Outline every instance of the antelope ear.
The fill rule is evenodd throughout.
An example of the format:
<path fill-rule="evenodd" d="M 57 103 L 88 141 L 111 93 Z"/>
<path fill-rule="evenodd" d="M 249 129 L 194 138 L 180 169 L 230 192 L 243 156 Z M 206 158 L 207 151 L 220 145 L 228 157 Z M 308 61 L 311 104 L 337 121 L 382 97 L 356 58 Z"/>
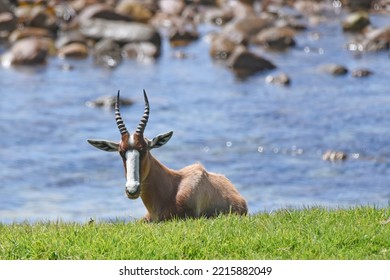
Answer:
<path fill-rule="evenodd" d="M 158 148 L 162 146 L 168 142 L 172 136 L 173 135 L 173 131 L 170 131 L 170 132 L 159 135 L 155 137 L 151 140 L 147 139 L 148 149 L 150 150 L 154 148 Z"/>
<path fill-rule="evenodd" d="M 114 152 L 118 151 L 119 144 L 117 143 L 105 140 L 87 140 L 89 144 L 93 145 L 95 147 L 104 151 L 110 152 Z"/>

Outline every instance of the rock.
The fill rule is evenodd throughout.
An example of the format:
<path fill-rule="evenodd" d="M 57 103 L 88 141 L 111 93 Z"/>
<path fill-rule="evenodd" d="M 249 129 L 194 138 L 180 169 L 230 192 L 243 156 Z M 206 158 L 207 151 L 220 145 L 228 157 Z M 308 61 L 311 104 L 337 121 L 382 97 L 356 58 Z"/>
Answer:
<path fill-rule="evenodd" d="M 295 39 L 294 41 L 295 30 L 287 27 L 273 27 L 262 30 L 251 40 L 255 44 L 261 45 L 273 50 L 284 50 L 289 47 L 295 46 Z"/>
<path fill-rule="evenodd" d="M 146 23 L 152 18 L 154 13 L 153 12 L 150 6 L 150 5 L 145 4 L 145 1 L 135 0 L 123 0 L 119 2 L 115 8 L 115 11 L 119 14 L 127 16 L 138 22 Z"/>
<path fill-rule="evenodd" d="M 0 15 L 0 38 L 4 38 L 8 36 L 10 32 L 16 28 L 17 24 L 17 20 L 15 16 L 14 16 L 12 12 L 1 12 Z"/>
<path fill-rule="evenodd" d="M 52 11 L 41 1 L 33 5 L 19 5 L 15 7 L 14 12 L 18 19 L 18 23 L 24 26 L 32 27 L 36 27 L 48 29 L 54 32 L 58 29 L 56 17 Z"/>
<path fill-rule="evenodd" d="M 17 23 L 17 19 L 13 12 L 12 13 L 11 5 L 5 1 L 0 1 L 0 40 L 7 37 L 12 30 L 16 28 Z"/>
<path fill-rule="evenodd" d="M 3 55 L 1 61 L 3 66 L 8 67 L 14 65 L 34 65 L 41 64 L 45 63 L 49 52 L 51 42 L 50 39 L 43 38 L 39 38 L 29 37 L 31 38 L 26 38 L 16 41 L 12 46 L 10 50 Z"/>
<path fill-rule="evenodd" d="M 86 45 L 86 38 L 81 33 L 76 30 L 74 31 L 70 31 L 63 33 L 60 34 L 55 43 L 57 48 L 61 48 L 69 44 L 74 43 L 81 43 Z"/>
<path fill-rule="evenodd" d="M 187 59 L 191 57 L 190 55 L 183 51 L 177 50 L 179 51 L 175 51 L 172 56 L 172 58 L 177 59 L 178 59 L 182 60 Z"/>
<path fill-rule="evenodd" d="M 74 70 L 74 66 L 68 63 L 62 63 L 64 64 L 60 64 L 59 67 L 60 70 L 68 72 L 66 71 L 70 71 Z"/>
<path fill-rule="evenodd" d="M 228 36 L 230 40 L 237 44 L 247 44 L 247 43 L 253 35 L 259 32 L 263 29 L 270 26 L 271 22 L 269 19 L 265 19 L 258 17 L 250 16 L 252 17 L 236 19 L 226 24 L 222 31 L 227 36 Z"/>
<path fill-rule="evenodd" d="M 303 18 L 297 18 L 290 16 L 286 16 L 288 17 L 280 18 L 276 19 L 274 22 L 274 26 L 280 28 L 286 28 L 290 29 L 293 33 L 292 36 L 295 36 L 296 32 L 301 31 L 307 30 L 308 28 L 306 23 L 301 19 Z"/>
<path fill-rule="evenodd" d="M 344 31 L 351 32 L 360 32 L 366 27 L 371 24 L 367 13 L 363 12 L 356 12 L 351 14 L 350 14 L 343 20 L 342 25 Z"/>
<path fill-rule="evenodd" d="M 233 9 L 235 19 L 236 18 L 245 18 L 249 16 L 252 16 L 256 14 L 254 7 L 254 0 L 240 0 L 236 1 L 231 1 L 231 5 Z"/>
<path fill-rule="evenodd" d="M 12 4 L 8 2 L 10 1 L 0 1 L 0 13 L 7 12 L 11 12 L 12 8 L 11 5 Z"/>
<path fill-rule="evenodd" d="M 230 9 L 222 9 L 217 8 L 213 9 L 207 9 L 205 12 L 204 16 L 204 20 L 205 22 L 214 24 L 218 26 L 223 26 L 234 18 L 234 14 L 232 10 Z"/>
<path fill-rule="evenodd" d="M 86 105 L 89 107 L 102 107 L 114 109 L 116 101 L 116 96 L 102 96 L 94 100 L 93 100 L 86 102 Z M 123 98 L 121 97 L 119 102 L 121 107 L 125 106 L 129 106 L 135 103 L 134 102 L 134 101 L 130 99 Z"/>
<path fill-rule="evenodd" d="M 102 40 L 96 43 L 93 50 L 93 55 L 95 63 L 98 65 L 111 68 L 114 68 L 119 65 L 122 60 L 121 51 L 119 44 L 118 44 L 114 41 L 110 39 L 102 39 Z"/>
<path fill-rule="evenodd" d="M 372 8 L 376 14 L 377 13 L 388 14 L 388 13 L 390 9 L 390 4 L 389 0 L 376 0 L 375 3 L 372 3 Z"/>
<path fill-rule="evenodd" d="M 88 57 L 89 50 L 87 46 L 85 44 L 77 42 L 73 42 L 71 43 L 66 45 L 62 47 L 58 50 L 58 56 L 62 58 L 84 58 Z"/>
<path fill-rule="evenodd" d="M 10 43 L 14 43 L 18 40 L 29 37 L 42 38 L 54 38 L 53 33 L 48 30 L 43 28 L 33 27 L 24 27 L 26 28 L 16 29 L 9 35 L 8 39 Z"/>
<path fill-rule="evenodd" d="M 304 14 L 308 16 L 310 16 L 322 14 L 325 12 L 324 9 L 324 1 L 301 0 L 300 0 L 296 1 L 294 1 L 293 5 L 294 9 L 298 11 L 302 14 Z"/>
<path fill-rule="evenodd" d="M 185 4 L 183 0 L 159 0 L 158 3 L 160 9 L 162 13 L 170 15 L 180 15 L 183 10 L 184 10 L 185 6 Z"/>
<path fill-rule="evenodd" d="M 221 34 L 217 34 L 213 36 L 212 37 L 210 43 L 210 49 L 209 53 L 212 58 L 218 60 L 224 60 L 228 59 L 235 49 L 237 45 L 226 36 L 227 35 Z"/>
<path fill-rule="evenodd" d="M 290 79 L 287 74 L 283 73 L 279 73 L 281 74 L 275 76 L 271 75 L 267 76 L 265 79 L 266 83 L 276 84 L 277 85 L 286 86 L 290 85 L 291 82 Z"/>
<path fill-rule="evenodd" d="M 233 70 L 238 77 L 243 78 L 255 74 L 255 73 L 267 70 L 275 69 L 277 67 L 273 63 L 254 53 L 250 51 L 244 47 L 237 47 L 227 61 L 227 66 Z"/>
<path fill-rule="evenodd" d="M 160 49 L 155 46 L 155 45 L 149 42 L 140 42 L 138 43 L 129 43 L 125 45 L 122 49 L 122 56 L 125 57 L 138 60 L 138 61 L 145 62 L 158 58 L 160 55 Z"/>
<path fill-rule="evenodd" d="M 374 73 L 370 70 L 366 69 L 362 68 L 364 69 L 357 69 L 352 72 L 352 76 L 355 77 L 359 78 L 371 76 Z"/>
<path fill-rule="evenodd" d="M 350 9 L 354 11 L 365 10 L 367 11 L 368 10 L 372 7 L 373 1 L 374 0 L 341 0 L 342 4 Z"/>
<path fill-rule="evenodd" d="M 195 30 L 191 30 L 179 28 L 176 28 L 172 29 L 169 35 L 169 41 L 171 46 L 174 47 L 178 47 L 185 46 L 198 39 L 199 37 L 199 33 Z"/>
<path fill-rule="evenodd" d="M 47 7 L 43 6 L 44 5 L 40 5 L 38 6 L 34 6 L 31 10 L 29 14 L 29 18 L 27 22 L 28 25 L 34 27 L 38 27 L 48 29 L 54 32 L 57 30 L 57 20 L 55 16 L 48 11 Z"/>
<path fill-rule="evenodd" d="M 132 18 L 126 15 L 124 15 L 120 14 L 115 11 L 109 6 L 105 4 L 94 4 L 92 5 L 86 6 L 77 17 L 76 20 L 78 23 L 82 25 L 84 23 L 89 21 L 93 19 L 101 19 L 113 21 L 127 21 L 129 22 L 133 20 Z"/>
<path fill-rule="evenodd" d="M 328 150 L 322 155 L 322 159 L 325 161 L 342 161 L 347 159 L 348 157 L 346 153 L 341 151 L 338 151 Z"/>
<path fill-rule="evenodd" d="M 390 49 L 390 26 L 386 27 L 372 30 L 365 34 L 365 38 L 362 43 L 363 49 L 367 51 L 375 51 L 386 50 Z"/>
<path fill-rule="evenodd" d="M 337 64 L 324 64 L 326 65 L 322 65 L 320 68 L 323 72 L 337 76 L 342 75 L 344 75 L 348 73 L 348 69 L 345 67 L 341 65 Z"/>
<path fill-rule="evenodd" d="M 60 22 L 59 25 L 63 27 L 66 23 L 70 23 L 77 15 L 78 9 L 77 12 L 74 6 L 75 1 L 70 2 L 68 1 L 61 1 L 55 5 L 55 13 L 58 21 Z"/>
<path fill-rule="evenodd" d="M 111 39 L 115 41 L 120 44 L 123 44 L 135 42 L 150 42 L 154 44 L 158 47 L 162 46 L 161 45 L 161 38 L 157 30 L 153 27 L 149 25 L 141 23 L 133 22 L 116 21 L 112 21 L 101 19 L 90 19 L 92 20 L 85 21 L 81 24 L 80 29 L 81 33 L 85 36 L 92 39 L 98 40 L 103 38 L 107 39 Z"/>

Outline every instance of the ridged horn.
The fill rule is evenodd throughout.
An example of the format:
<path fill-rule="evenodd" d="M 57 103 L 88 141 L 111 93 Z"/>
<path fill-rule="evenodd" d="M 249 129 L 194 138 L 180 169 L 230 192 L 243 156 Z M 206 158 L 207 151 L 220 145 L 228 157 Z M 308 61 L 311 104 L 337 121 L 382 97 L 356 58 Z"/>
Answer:
<path fill-rule="evenodd" d="M 138 125 L 135 133 L 139 135 L 143 135 L 144 131 L 148 121 L 149 115 L 149 108 L 150 110 L 148 98 L 145 90 L 143 90 L 144 95 L 145 105 L 144 113 Z"/>
<path fill-rule="evenodd" d="M 119 104 L 120 100 L 119 98 L 120 94 L 120 90 L 118 90 L 115 106 L 115 117 L 118 128 L 121 134 L 122 135 L 129 134 L 126 128 L 120 113 Z"/>

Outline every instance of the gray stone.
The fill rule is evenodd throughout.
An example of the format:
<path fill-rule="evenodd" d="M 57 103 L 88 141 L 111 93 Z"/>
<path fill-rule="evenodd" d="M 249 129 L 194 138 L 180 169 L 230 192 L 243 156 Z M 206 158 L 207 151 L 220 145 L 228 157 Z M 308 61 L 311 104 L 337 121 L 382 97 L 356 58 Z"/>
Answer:
<path fill-rule="evenodd" d="M 369 17 L 366 12 L 357 12 L 350 14 L 343 20 L 342 25 L 344 31 L 353 32 L 360 32 L 366 27 L 371 24 L 370 23 Z"/>
<path fill-rule="evenodd" d="M 110 39 L 102 39 L 102 40 L 96 43 L 93 50 L 93 54 L 95 63 L 101 66 L 112 68 L 114 68 L 119 65 L 122 60 L 121 51 L 121 47 L 114 41 Z"/>
<path fill-rule="evenodd" d="M 153 27 L 149 25 L 141 23 L 135 22 L 113 21 L 101 19 L 92 19 L 82 22 L 80 29 L 81 33 L 85 36 L 92 39 L 99 40 L 103 38 L 106 39 L 111 39 L 121 44 L 129 43 L 134 42 L 151 42 L 158 46 L 162 45 L 161 44 L 161 38 L 157 30 Z"/>
<path fill-rule="evenodd" d="M 233 53 L 229 58 L 227 62 L 228 67 L 232 69 L 238 77 L 244 78 L 251 75 L 255 74 L 255 73 L 267 70 L 275 69 L 277 67 L 273 63 L 266 59 L 250 51 L 243 47 L 237 47 Z"/>
<path fill-rule="evenodd" d="M 89 107 L 101 107 L 114 109 L 116 101 L 116 96 L 102 96 L 98 98 L 97 99 L 86 102 L 86 105 Z M 134 102 L 133 100 L 124 98 L 120 98 L 119 102 L 121 107 L 125 106 L 129 106 L 133 104 Z"/>
<path fill-rule="evenodd" d="M 286 27 L 271 27 L 259 32 L 253 39 L 252 42 L 266 47 L 270 49 L 277 50 L 282 50 L 296 45 L 294 38 L 295 32 L 293 29 Z"/>
<path fill-rule="evenodd" d="M 337 76 L 340 75 L 344 75 L 348 73 L 348 69 L 345 67 L 341 65 L 337 64 L 324 64 L 326 65 L 322 65 L 320 68 L 323 72 Z"/>
<path fill-rule="evenodd" d="M 273 76 L 275 75 L 270 75 L 265 78 L 265 81 L 268 83 L 277 85 L 286 86 L 290 85 L 291 81 L 287 74 L 283 73 L 278 74 L 280 75 Z"/>
<path fill-rule="evenodd" d="M 237 44 L 230 40 L 226 35 L 222 34 L 216 34 L 211 37 L 210 45 L 210 49 L 209 53 L 212 58 L 218 60 L 225 60 L 229 58 L 229 57 L 234 51 L 237 45 Z"/>
<path fill-rule="evenodd" d="M 150 60 L 151 59 L 155 59 L 159 57 L 160 55 L 160 49 L 158 48 L 153 44 L 149 42 L 139 42 L 137 43 L 129 43 L 125 45 L 122 49 L 122 54 L 123 56 L 131 59 L 135 59 L 139 61 L 145 62 Z"/>
<path fill-rule="evenodd" d="M 51 39 L 41 38 L 37 38 L 32 37 L 28 38 L 25 38 L 15 42 L 12 46 L 10 50 L 3 55 L 1 61 L 3 66 L 7 67 L 14 65 L 33 65 L 42 64 L 46 62 L 47 55 L 48 55 L 51 42 L 49 40 Z"/>

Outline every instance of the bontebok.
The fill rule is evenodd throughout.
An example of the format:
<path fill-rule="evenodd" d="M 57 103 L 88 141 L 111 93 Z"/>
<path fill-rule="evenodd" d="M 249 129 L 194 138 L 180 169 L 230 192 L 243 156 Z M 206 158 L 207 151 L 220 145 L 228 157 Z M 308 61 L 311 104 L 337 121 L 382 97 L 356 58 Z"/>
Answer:
<path fill-rule="evenodd" d="M 174 218 L 197 217 L 209 217 L 224 213 L 247 214 L 247 205 L 245 200 L 229 180 L 223 175 L 207 172 L 201 164 L 194 164 L 177 171 L 168 168 L 158 161 L 150 152 L 153 148 L 159 148 L 168 142 L 172 136 L 172 131 L 157 136 L 151 140 L 143 136 L 149 117 L 149 103 L 145 90 L 144 93 L 145 107 L 143 115 L 134 133 L 129 133 L 120 114 L 119 103 L 119 90 L 115 107 L 115 116 L 117 125 L 121 135 L 120 143 L 103 140 L 87 140 L 90 144 L 104 151 L 111 152 L 118 152 L 123 160 L 126 180 L 125 191 L 128 198 L 135 199 L 140 196 L 147 210 L 146 221 L 159 221 Z"/>

